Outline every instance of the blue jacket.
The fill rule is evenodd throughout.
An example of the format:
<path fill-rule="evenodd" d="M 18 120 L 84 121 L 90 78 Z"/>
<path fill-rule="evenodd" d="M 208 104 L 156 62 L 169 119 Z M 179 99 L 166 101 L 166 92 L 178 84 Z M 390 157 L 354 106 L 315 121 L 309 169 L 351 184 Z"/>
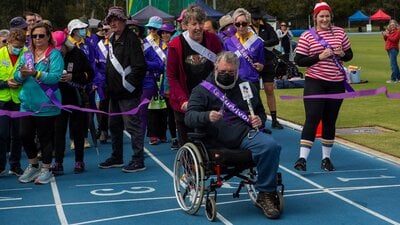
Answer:
<path fill-rule="evenodd" d="M 25 112 L 37 112 L 33 116 L 54 116 L 60 114 L 60 109 L 56 107 L 46 107 L 41 109 L 40 108 L 43 103 L 53 104 L 50 99 L 39 85 L 34 77 L 30 76 L 22 79 L 20 71 L 21 66 L 26 64 L 25 54 L 21 59 L 14 74 L 14 79 L 18 82 L 22 83 L 22 87 L 19 96 L 21 103 L 21 107 L 20 111 Z M 35 70 L 40 72 L 40 76 L 38 77 L 38 81 L 44 84 L 49 85 L 54 85 L 58 83 L 61 77 L 64 67 L 64 62 L 63 58 L 61 54 L 57 49 L 53 48 L 48 55 L 35 64 Z M 61 94 L 59 89 L 55 90 L 55 94 L 59 102 L 61 102 Z M 37 111 L 40 109 L 40 112 Z"/>
<path fill-rule="evenodd" d="M 156 82 L 160 77 L 160 75 L 164 72 L 165 66 L 164 62 L 162 61 L 146 38 L 142 41 L 144 41 L 144 54 L 147 65 L 147 72 L 145 77 L 143 81 L 143 89 L 156 89 Z M 160 43 L 162 43 L 161 40 Z"/>

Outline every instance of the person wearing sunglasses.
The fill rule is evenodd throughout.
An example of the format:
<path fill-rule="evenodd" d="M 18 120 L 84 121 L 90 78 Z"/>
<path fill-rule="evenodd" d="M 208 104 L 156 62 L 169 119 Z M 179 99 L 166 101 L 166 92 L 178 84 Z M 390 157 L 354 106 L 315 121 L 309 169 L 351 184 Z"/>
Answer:
<path fill-rule="evenodd" d="M 20 105 L 20 101 L 18 97 L 21 88 L 21 84 L 15 81 L 13 77 L 18 64 L 27 48 L 24 46 L 26 42 L 26 35 L 24 30 L 19 29 L 15 29 L 10 32 L 7 32 L 8 42 L 4 47 L 0 49 L 0 61 L 2 62 L 0 65 L 0 110 L 19 111 Z M 7 146 L 10 146 L 9 164 L 10 164 L 9 174 L 19 176 L 23 174 L 20 163 L 21 155 L 21 143 L 19 135 L 19 118 L 11 118 L 7 116 L 0 116 L 0 176 L 6 175 L 6 155 L 8 148 Z M 10 145 L 7 144 L 10 139 Z"/>
<path fill-rule="evenodd" d="M 278 37 L 280 41 L 278 46 L 276 48 L 282 53 L 285 60 L 290 60 L 290 54 L 291 55 L 293 51 L 292 46 L 292 41 L 293 35 L 289 28 L 288 24 L 286 22 L 282 21 L 280 24 L 280 28 L 276 31 Z M 291 60 L 292 62 L 293 60 L 293 59 Z"/>
<path fill-rule="evenodd" d="M 36 23 L 32 28 L 30 32 L 31 40 L 31 52 L 23 55 L 14 74 L 14 78 L 17 82 L 23 84 L 19 96 L 21 103 L 20 111 L 34 114 L 31 116 L 20 117 L 20 134 L 22 145 L 26 152 L 29 164 L 18 180 L 23 183 L 27 183 L 33 181 L 37 184 L 48 184 L 53 176 L 49 168 L 52 161 L 54 134 L 54 126 L 57 116 L 62 110 L 54 105 L 61 104 L 61 94 L 57 84 L 60 81 L 64 66 L 64 62 L 61 53 L 53 45 L 54 42 L 49 27 L 43 23 Z M 38 151 L 35 141 L 36 133 L 38 138 L 42 153 L 42 164 L 39 168 Z M 53 106 L 42 108 L 43 104 L 49 104 Z"/>
<path fill-rule="evenodd" d="M 7 40 L 10 33 L 10 31 L 6 29 L 2 29 L 1 31 L 0 29 L 0 48 L 7 45 Z"/>
<path fill-rule="evenodd" d="M 263 42 L 256 33 L 253 32 L 249 27 L 251 20 L 251 15 L 246 9 L 242 8 L 237 8 L 233 14 L 233 18 L 234 24 L 237 30 L 235 34 L 230 38 L 225 40 L 224 46 L 225 50 L 235 52 L 238 54 L 240 60 L 239 75 L 242 79 L 246 80 L 252 83 L 260 90 L 259 79 L 259 73 L 263 70 L 264 64 L 264 55 Z"/>

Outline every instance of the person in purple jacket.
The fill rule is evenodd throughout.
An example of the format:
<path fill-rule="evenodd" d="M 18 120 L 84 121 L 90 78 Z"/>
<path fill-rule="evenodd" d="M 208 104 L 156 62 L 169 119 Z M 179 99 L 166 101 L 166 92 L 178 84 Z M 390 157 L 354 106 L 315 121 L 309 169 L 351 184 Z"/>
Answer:
<path fill-rule="evenodd" d="M 225 40 L 224 45 L 225 50 L 233 52 L 239 57 L 240 61 L 239 74 L 241 78 L 248 81 L 252 83 L 260 90 L 259 81 L 259 72 L 263 70 L 264 64 L 264 50 L 263 41 L 259 37 L 259 36 L 250 30 L 249 27 L 251 20 L 251 15 L 248 11 L 243 8 L 237 8 L 233 14 L 233 18 L 234 24 L 237 29 L 237 31 L 232 37 Z"/>
<path fill-rule="evenodd" d="M 144 38 L 143 43 L 143 49 L 145 58 L 147 65 L 147 71 L 143 81 L 143 91 L 141 99 L 150 99 L 157 94 L 157 86 L 156 82 L 160 77 L 164 70 L 164 64 L 166 60 L 166 56 L 161 47 L 162 41 L 161 43 L 160 37 L 157 32 L 161 28 L 162 24 L 162 17 L 154 16 L 150 17 L 148 22 L 145 26 L 148 31 L 148 35 Z M 142 107 L 140 112 L 142 129 L 144 133 L 146 132 L 148 119 L 148 112 L 147 107 Z M 159 139 L 152 137 L 150 139 L 150 144 L 156 144 Z M 165 141 L 165 138 L 161 141 Z"/>

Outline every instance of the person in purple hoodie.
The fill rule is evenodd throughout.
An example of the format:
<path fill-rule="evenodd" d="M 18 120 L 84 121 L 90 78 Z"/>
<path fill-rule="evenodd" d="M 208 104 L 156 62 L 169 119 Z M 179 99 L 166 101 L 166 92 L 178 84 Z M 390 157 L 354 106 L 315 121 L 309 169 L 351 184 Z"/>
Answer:
<path fill-rule="evenodd" d="M 154 16 L 150 17 L 148 22 L 145 26 L 148 30 L 148 35 L 144 38 L 143 43 L 143 50 L 145 58 L 147 65 L 147 71 L 143 81 L 143 91 L 141 99 L 150 99 L 157 94 L 157 87 L 156 80 L 159 80 L 160 76 L 164 71 L 164 64 L 166 60 L 166 56 L 161 47 L 162 43 L 158 32 L 162 25 L 162 17 Z M 144 133 L 146 132 L 148 120 L 148 112 L 147 107 L 142 107 L 140 112 L 142 129 Z M 158 138 L 153 136 L 154 137 L 150 137 L 150 144 L 158 144 Z M 162 137 L 162 142 L 165 142 L 165 137 Z"/>
<path fill-rule="evenodd" d="M 225 40 L 224 45 L 225 50 L 233 52 L 239 57 L 240 61 L 239 74 L 241 78 L 248 81 L 252 83 L 260 90 L 259 81 L 259 72 L 263 70 L 264 64 L 264 48 L 262 39 L 259 38 L 259 36 L 250 30 L 249 27 L 251 20 L 251 15 L 248 11 L 243 8 L 237 8 L 233 14 L 233 18 L 234 24 L 237 29 L 237 32 L 229 38 Z"/>

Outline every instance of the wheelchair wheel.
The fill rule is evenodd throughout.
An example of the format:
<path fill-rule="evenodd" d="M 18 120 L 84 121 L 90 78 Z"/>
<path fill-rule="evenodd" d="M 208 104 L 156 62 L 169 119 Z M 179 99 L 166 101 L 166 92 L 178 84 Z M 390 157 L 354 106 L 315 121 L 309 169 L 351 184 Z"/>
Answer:
<path fill-rule="evenodd" d="M 278 203 L 278 205 L 279 203 L 278 208 L 281 214 L 283 213 L 284 207 L 284 199 L 282 193 L 279 191 L 277 191 L 277 195 Z"/>
<path fill-rule="evenodd" d="M 245 184 L 246 189 L 250 199 L 253 204 L 257 205 L 256 199 L 257 201 L 258 192 L 255 187 L 256 175 L 256 171 L 255 173 L 254 168 L 253 168 L 245 171 L 245 175 L 251 180 L 251 183 Z"/>
<path fill-rule="evenodd" d="M 195 214 L 199 209 L 202 203 L 204 192 L 204 174 L 203 161 L 202 156 L 197 146 L 192 143 L 186 143 L 177 152 L 174 164 L 174 189 L 175 193 L 178 203 L 183 210 L 189 214 Z"/>
<path fill-rule="evenodd" d="M 212 197 L 210 195 L 206 201 L 205 206 L 205 213 L 207 218 L 210 222 L 214 221 L 217 215 L 217 209 L 215 199 Z"/>

